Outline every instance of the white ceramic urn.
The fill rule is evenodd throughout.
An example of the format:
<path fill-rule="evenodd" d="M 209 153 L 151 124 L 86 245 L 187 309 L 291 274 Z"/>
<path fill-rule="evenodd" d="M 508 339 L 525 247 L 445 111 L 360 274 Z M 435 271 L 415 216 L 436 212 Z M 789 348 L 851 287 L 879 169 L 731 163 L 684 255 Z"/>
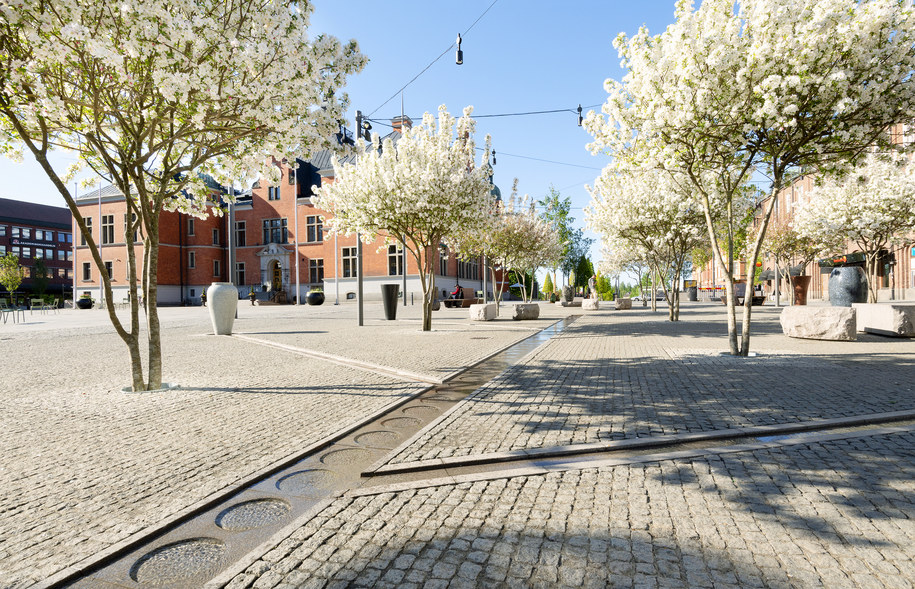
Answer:
<path fill-rule="evenodd" d="M 231 335 L 237 307 L 238 297 L 238 291 L 232 283 L 226 282 L 214 282 L 207 288 L 207 303 L 213 328 L 215 335 Z"/>

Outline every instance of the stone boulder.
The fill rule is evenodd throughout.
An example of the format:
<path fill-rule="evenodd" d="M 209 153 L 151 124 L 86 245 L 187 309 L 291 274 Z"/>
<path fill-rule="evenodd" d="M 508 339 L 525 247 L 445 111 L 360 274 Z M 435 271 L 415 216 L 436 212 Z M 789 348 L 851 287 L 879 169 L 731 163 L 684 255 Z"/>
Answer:
<path fill-rule="evenodd" d="M 594 298 L 586 298 L 582 300 L 582 310 L 599 310 L 599 300 Z"/>
<path fill-rule="evenodd" d="M 512 320 L 531 320 L 539 318 L 540 311 L 540 307 L 538 303 L 526 303 L 524 304 L 517 304 L 513 305 L 513 311 Z"/>
<path fill-rule="evenodd" d="M 562 294 L 561 301 L 571 303 L 574 297 L 574 293 L 573 288 L 569 285 L 567 285 L 562 288 Z"/>
<path fill-rule="evenodd" d="M 853 303 L 852 306 L 856 313 L 857 331 L 899 337 L 915 337 L 915 304 L 904 304 L 882 303 L 871 304 L 865 303 Z"/>
<path fill-rule="evenodd" d="M 796 338 L 844 341 L 856 341 L 856 314 L 854 308 L 842 307 L 789 306 L 784 308 L 780 316 L 780 322 L 785 335 Z"/>
<path fill-rule="evenodd" d="M 469 318 L 473 321 L 487 321 L 494 320 L 497 315 L 497 308 L 495 303 L 489 303 L 485 304 L 472 304 L 469 308 Z"/>
<path fill-rule="evenodd" d="M 630 310 L 632 307 L 632 302 L 631 298 L 620 298 L 615 300 L 615 308 L 618 310 Z"/>

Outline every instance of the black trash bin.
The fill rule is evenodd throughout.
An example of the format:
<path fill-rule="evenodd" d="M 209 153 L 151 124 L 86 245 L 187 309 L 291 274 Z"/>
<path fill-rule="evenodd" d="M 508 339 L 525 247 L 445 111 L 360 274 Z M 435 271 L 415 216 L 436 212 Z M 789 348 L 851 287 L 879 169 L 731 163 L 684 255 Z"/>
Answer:
<path fill-rule="evenodd" d="M 698 287 L 693 286 L 686 289 L 687 293 L 688 301 L 693 302 L 698 301 Z"/>
<path fill-rule="evenodd" d="M 392 320 L 396 319 L 396 313 L 398 305 L 399 291 L 399 284 L 383 284 L 381 286 L 385 317 L 388 320 Z"/>

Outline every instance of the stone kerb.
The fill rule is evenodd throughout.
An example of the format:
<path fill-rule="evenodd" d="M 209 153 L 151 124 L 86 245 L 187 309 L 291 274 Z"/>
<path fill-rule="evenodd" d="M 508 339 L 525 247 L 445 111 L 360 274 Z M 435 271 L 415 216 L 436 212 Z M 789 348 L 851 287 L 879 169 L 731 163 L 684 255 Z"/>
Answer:
<path fill-rule="evenodd" d="M 495 303 L 489 303 L 485 304 L 472 304 L 469 308 L 469 318 L 473 321 L 487 321 L 494 320 L 497 315 L 497 307 Z"/>
<path fill-rule="evenodd" d="M 525 303 L 523 304 L 517 304 L 513 305 L 513 313 L 512 320 L 529 320 L 538 319 L 540 314 L 540 307 L 538 303 Z"/>
<path fill-rule="evenodd" d="M 587 298 L 582 300 L 582 310 L 599 310 L 600 306 L 599 304 L 599 300 L 594 298 Z"/>
<path fill-rule="evenodd" d="M 792 306 L 783 308 L 780 319 L 784 335 L 795 338 L 842 341 L 856 341 L 856 314 L 855 309 L 846 307 L 825 307 Z"/>
<path fill-rule="evenodd" d="M 897 337 L 915 337 L 915 304 L 871 303 L 853 303 L 852 307 L 856 313 L 857 331 Z"/>
<path fill-rule="evenodd" d="M 632 307 L 632 302 L 631 298 L 620 298 L 615 300 L 615 308 L 618 310 L 630 310 Z"/>

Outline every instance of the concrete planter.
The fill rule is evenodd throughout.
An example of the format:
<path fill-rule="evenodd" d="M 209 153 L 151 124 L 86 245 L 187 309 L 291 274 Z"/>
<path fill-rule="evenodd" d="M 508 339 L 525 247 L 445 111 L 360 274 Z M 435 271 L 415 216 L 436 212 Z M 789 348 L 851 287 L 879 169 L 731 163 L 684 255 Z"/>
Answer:
<path fill-rule="evenodd" d="M 497 307 L 495 303 L 489 303 L 485 304 L 472 304 L 469 308 L 469 318 L 473 321 L 490 321 L 495 319 L 497 315 Z"/>
<path fill-rule="evenodd" d="M 208 310 L 215 335 L 231 335 L 237 308 L 238 298 L 238 291 L 232 283 L 224 282 L 213 282 L 207 290 Z"/>
<path fill-rule="evenodd" d="M 512 320 L 531 320 L 539 318 L 540 310 L 539 304 L 535 303 L 527 303 L 525 304 L 517 304 L 513 305 L 513 313 Z"/>
<path fill-rule="evenodd" d="M 582 300 L 582 310 L 599 310 L 600 306 L 599 300 L 595 298 L 587 298 Z"/>

